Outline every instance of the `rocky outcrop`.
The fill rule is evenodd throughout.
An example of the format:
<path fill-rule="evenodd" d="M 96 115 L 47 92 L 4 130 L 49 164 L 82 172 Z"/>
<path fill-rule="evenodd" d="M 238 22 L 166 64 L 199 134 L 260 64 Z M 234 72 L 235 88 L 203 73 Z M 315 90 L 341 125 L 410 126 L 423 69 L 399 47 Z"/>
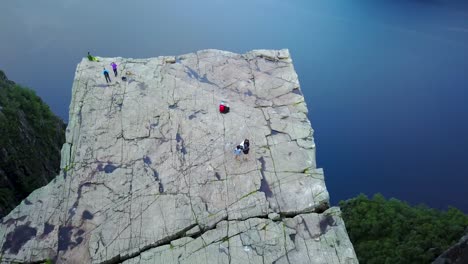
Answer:
<path fill-rule="evenodd" d="M 358 263 L 338 208 L 328 208 L 329 195 L 325 186 L 323 171 L 316 167 L 313 134 L 307 115 L 307 109 L 288 51 L 256 50 L 243 55 L 215 50 L 205 50 L 180 56 L 145 59 L 99 58 L 99 62 L 82 61 L 77 67 L 65 144 L 62 150 L 62 173 L 51 183 L 35 192 L 4 219 L 0 232 L 4 261 L 37 262 L 50 259 L 59 263 L 343 263 Z M 251 152 L 239 160 L 234 159 L 233 148 L 245 138 L 251 139 Z M 112 83 L 107 85 L 101 71 L 113 61 L 120 65 L 118 78 L 111 76 Z M 219 101 L 226 101 L 230 106 L 230 112 L 222 115 L 218 110 Z"/>
<path fill-rule="evenodd" d="M 50 111 L 48 107 L 33 91 L 19 86 L 7 78 L 4 73 L 0 70 L 0 217 L 4 216 L 14 208 L 34 190 L 45 185 L 59 173 L 60 157 L 60 149 L 65 141 L 65 128 L 63 122 Z"/>
<path fill-rule="evenodd" d="M 461 264 L 468 263 L 468 230 L 466 230 L 464 235 L 459 241 L 459 242 L 452 246 L 448 249 L 433 262 L 433 264 Z"/>

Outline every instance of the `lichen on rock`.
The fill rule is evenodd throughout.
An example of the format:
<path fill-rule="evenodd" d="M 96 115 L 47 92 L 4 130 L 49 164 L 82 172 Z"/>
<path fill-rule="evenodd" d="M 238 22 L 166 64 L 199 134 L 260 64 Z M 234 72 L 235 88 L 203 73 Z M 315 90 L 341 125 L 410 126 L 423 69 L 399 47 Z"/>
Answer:
<path fill-rule="evenodd" d="M 329 200 L 322 169 L 316 167 L 313 134 L 307 115 L 307 107 L 288 51 L 260 50 L 239 54 L 216 50 L 204 50 L 179 56 L 144 59 L 100 58 L 99 62 L 81 61 L 76 70 L 65 145 L 62 150 L 62 172 L 55 181 L 31 194 L 28 199 L 33 204 L 19 206 L 6 217 L 0 229 L 3 244 L 17 226 L 25 225 L 38 231 L 15 252 L 4 245 L 3 260 L 24 262 L 51 259 L 61 263 L 247 263 L 358 263 L 338 208 L 328 208 Z M 119 65 L 119 76 L 107 85 L 100 69 L 114 61 Z M 250 153 L 237 161 L 232 151 L 245 137 L 251 141 Z M 220 114 L 217 106 L 222 100 L 230 105 L 230 113 Z"/>

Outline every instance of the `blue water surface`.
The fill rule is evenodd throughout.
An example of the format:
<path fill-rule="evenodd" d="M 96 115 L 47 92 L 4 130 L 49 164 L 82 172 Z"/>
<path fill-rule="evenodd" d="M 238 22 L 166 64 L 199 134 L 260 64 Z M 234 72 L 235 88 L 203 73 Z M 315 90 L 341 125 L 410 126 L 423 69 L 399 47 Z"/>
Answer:
<path fill-rule="evenodd" d="M 361 193 L 372 194 L 378 192 L 416 204 L 424 203 L 441 209 L 451 204 L 468 212 L 468 103 L 468 6 L 462 1 L 436 0 L 290 0 L 245 0 L 229 1 L 211 0 L 109 1 L 44 0 L 38 1 L 15 0 L 2 2 L 2 14 L 0 18 L 0 69 L 5 70 L 9 78 L 36 90 L 58 115 L 67 121 L 72 82 L 76 65 L 88 51 L 99 56 L 118 56 L 139 58 L 181 54 L 209 48 L 221 49 L 241 53 L 254 49 L 272 49 L 289 48 L 293 59 L 310 112 L 309 116 L 315 131 L 318 165 L 325 170 L 326 180 L 333 204 Z"/>

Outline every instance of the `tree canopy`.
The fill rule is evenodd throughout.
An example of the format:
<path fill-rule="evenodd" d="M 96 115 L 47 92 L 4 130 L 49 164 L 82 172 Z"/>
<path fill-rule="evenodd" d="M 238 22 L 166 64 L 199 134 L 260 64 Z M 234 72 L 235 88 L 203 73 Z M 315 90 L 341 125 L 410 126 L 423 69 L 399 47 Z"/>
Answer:
<path fill-rule="evenodd" d="M 396 264 L 401 263 L 429 263 L 460 239 L 468 226 L 468 216 L 456 208 L 451 207 L 445 211 L 434 210 L 423 205 L 411 206 L 407 203 L 393 198 L 387 200 L 380 194 L 375 194 L 371 200 L 363 194 L 352 199 L 339 202 L 348 233 L 353 244 L 360 263 Z"/>
<path fill-rule="evenodd" d="M 63 121 L 54 115 L 49 108 L 34 91 L 20 86 L 7 79 L 4 73 L 0 70 L 0 217 L 13 208 L 32 191 L 48 183 L 58 173 L 60 161 L 60 149 L 65 139 Z"/>

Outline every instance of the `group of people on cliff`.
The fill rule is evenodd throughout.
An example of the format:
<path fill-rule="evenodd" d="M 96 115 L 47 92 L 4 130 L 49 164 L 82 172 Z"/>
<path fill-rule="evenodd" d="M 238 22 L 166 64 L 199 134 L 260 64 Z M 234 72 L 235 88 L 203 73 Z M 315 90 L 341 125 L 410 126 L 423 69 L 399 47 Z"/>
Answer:
<path fill-rule="evenodd" d="M 105 76 L 106 83 L 110 83 L 111 81 L 109 74 L 109 72 L 104 66 L 103 72 L 104 78 Z M 112 67 L 114 74 L 114 75 L 116 78 L 118 74 L 117 67 L 118 67 L 116 63 L 114 62 L 113 62 L 109 65 Z M 89 61 L 99 62 L 99 60 L 97 58 L 97 57 L 91 55 L 89 51 L 87 57 Z"/>
<path fill-rule="evenodd" d="M 236 160 L 239 160 L 242 153 L 244 154 L 244 160 L 248 159 L 246 155 L 249 153 L 250 147 L 250 143 L 248 139 L 246 139 L 243 141 L 238 145 L 236 147 L 234 151 L 235 156 Z"/>
<path fill-rule="evenodd" d="M 250 149 L 250 143 L 248 139 L 246 139 L 240 143 L 234 150 L 235 159 L 240 161 L 240 157 L 243 153 L 244 155 L 244 160 L 246 160 Z M 229 112 L 229 106 L 223 101 L 222 101 L 219 107 L 219 112 L 225 114 Z M 103 74 L 106 80 L 106 83 L 110 83 L 111 79 L 109 75 L 109 71 L 104 67 L 103 72 Z M 109 65 L 112 67 L 114 74 L 115 77 L 117 77 L 118 73 L 117 69 L 117 65 L 114 61 Z M 92 56 L 89 51 L 87 57 L 89 61 L 91 61 L 98 62 L 99 61 L 96 56 Z"/>
<path fill-rule="evenodd" d="M 244 160 L 248 159 L 246 155 L 249 153 L 250 147 L 250 143 L 248 139 L 243 140 L 239 145 L 238 144 L 234 150 L 235 158 L 236 160 L 240 160 L 240 156 L 241 156 L 243 152 L 244 156 Z M 221 101 L 220 105 L 219 106 L 219 112 L 223 114 L 225 114 L 229 113 L 230 109 L 229 105 L 224 101 Z"/>
<path fill-rule="evenodd" d="M 110 77 L 109 76 L 109 71 L 104 67 L 103 73 L 105 77 L 106 81 L 106 83 L 110 83 L 111 81 Z M 114 62 L 113 62 L 109 65 L 111 65 L 114 73 L 115 77 L 117 77 L 117 64 Z"/>

